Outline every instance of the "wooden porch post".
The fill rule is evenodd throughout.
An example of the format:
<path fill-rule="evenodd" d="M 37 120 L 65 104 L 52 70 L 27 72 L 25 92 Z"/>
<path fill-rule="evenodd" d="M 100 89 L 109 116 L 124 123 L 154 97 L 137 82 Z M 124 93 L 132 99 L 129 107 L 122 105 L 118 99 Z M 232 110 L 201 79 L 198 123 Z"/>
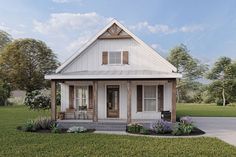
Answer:
<path fill-rule="evenodd" d="M 127 81 L 127 122 L 128 124 L 131 123 L 131 81 Z"/>
<path fill-rule="evenodd" d="M 56 111 L 57 113 L 56 104 L 56 81 L 55 80 L 51 80 L 51 119 L 53 120 L 57 120 L 57 118 Z"/>
<path fill-rule="evenodd" d="M 176 122 L 176 79 L 175 79 L 173 80 L 172 81 L 172 105 L 171 118 L 171 122 Z"/>
<path fill-rule="evenodd" d="M 97 94 L 98 82 L 97 81 L 93 81 L 93 105 L 94 103 L 93 110 L 93 122 L 97 122 L 98 120 L 98 101 Z"/>

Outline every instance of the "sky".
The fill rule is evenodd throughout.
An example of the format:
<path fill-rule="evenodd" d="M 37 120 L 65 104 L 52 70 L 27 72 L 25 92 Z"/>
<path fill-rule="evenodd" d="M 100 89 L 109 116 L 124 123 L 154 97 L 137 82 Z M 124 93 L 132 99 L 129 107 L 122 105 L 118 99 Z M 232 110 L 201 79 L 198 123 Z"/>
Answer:
<path fill-rule="evenodd" d="M 166 57 L 170 49 L 181 43 L 185 44 L 188 48 L 192 56 L 199 59 L 204 63 L 211 64 L 218 58 L 222 56 L 227 56 L 236 59 L 236 1 L 234 0 L 149 0 L 6 0 L 0 0 L 0 29 L 6 31 L 13 36 L 14 39 L 21 38 L 34 38 L 44 41 L 57 55 L 59 60 L 63 62 L 74 53 L 88 40 L 100 30 L 111 20 L 114 18 L 119 21 L 140 38 L 159 52 L 162 56 Z"/>

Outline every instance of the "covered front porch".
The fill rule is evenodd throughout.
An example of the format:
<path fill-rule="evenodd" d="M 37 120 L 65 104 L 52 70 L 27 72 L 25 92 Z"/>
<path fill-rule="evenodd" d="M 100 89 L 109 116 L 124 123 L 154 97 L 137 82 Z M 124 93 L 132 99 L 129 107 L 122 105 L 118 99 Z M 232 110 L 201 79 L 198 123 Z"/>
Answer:
<path fill-rule="evenodd" d="M 170 111 L 171 115 L 171 121 L 176 122 L 176 78 L 165 78 L 163 79 L 98 79 L 88 79 L 84 80 L 78 79 L 51 79 L 51 118 L 58 121 L 60 123 L 74 124 L 75 123 L 98 125 L 102 126 L 105 124 L 111 124 L 113 123 L 121 125 L 133 122 L 147 123 L 155 121 L 161 118 L 161 111 Z M 59 83 L 61 87 L 61 112 L 57 113 L 56 104 L 56 83 Z M 64 114 L 64 118 L 61 118 L 60 114 Z"/>

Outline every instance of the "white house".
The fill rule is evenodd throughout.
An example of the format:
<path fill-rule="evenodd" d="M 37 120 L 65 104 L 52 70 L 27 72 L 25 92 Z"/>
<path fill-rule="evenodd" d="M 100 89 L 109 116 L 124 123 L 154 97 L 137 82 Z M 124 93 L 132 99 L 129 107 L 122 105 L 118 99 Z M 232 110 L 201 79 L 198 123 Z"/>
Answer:
<path fill-rule="evenodd" d="M 103 120 L 120 121 L 124 121 L 128 123 L 136 121 L 161 119 L 161 111 L 171 111 L 171 121 L 175 122 L 176 118 L 176 78 L 181 78 L 181 74 L 176 73 L 176 68 L 154 50 L 137 37 L 120 23 L 116 20 L 112 20 L 107 26 L 98 33 L 77 52 L 67 60 L 57 69 L 55 74 L 47 75 L 44 78 L 51 80 L 52 104 L 52 112 L 51 110 L 52 119 L 56 119 L 56 103 L 55 98 L 56 82 L 59 82 L 61 89 L 61 110 L 65 115 L 65 121 L 68 119 L 81 120 L 89 120 L 92 122 L 98 122 Z"/>

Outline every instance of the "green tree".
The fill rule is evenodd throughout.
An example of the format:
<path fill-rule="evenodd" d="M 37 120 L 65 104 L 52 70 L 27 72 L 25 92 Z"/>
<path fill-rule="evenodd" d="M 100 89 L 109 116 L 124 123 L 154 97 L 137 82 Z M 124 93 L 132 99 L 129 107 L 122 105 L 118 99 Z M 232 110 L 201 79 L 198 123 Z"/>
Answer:
<path fill-rule="evenodd" d="M 177 46 L 170 50 L 170 53 L 167 59 L 170 63 L 171 63 L 177 68 L 177 72 L 182 74 L 183 76 L 183 78 L 177 80 L 177 102 L 184 101 L 186 101 L 187 93 L 191 90 L 195 90 L 195 88 L 196 80 L 202 77 L 207 69 L 207 65 L 203 64 L 201 64 L 199 60 L 194 58 L 189 54 L 189 50 L 187 48 L 184 44 L 181 44 Z"/>
<path fill-rule="evenodd" d="M 0 52 L 4 47 L 4 46 L 11 42 L 12 40 L 12 39 L 11 35 L 4 31 L 0 30 Z"/>
<path fill-rule="evenodd" d="M 236 79 L 235 81 L 236 75 L 236 63 L 232 63 L 232 61 L 230 58 L 226 57 L 220 57 L 215 63 L 211 70 L 208 72 L 207 77 L 208 79 L 212 80 L 212 82 L 209 86 L 209 90 L 210 90 L 212 95 L 214 95 L 217 99 L 222 100 L 222 103 L 224 107 L 226 104 L 226 100 L 229 101 L 234 99 L 236 93 L 234 92 L 236 85 Z"/>
<path fill-rule="evenodd" d="M 12 85 L 15 88 L 28 91 L 29 92 L 47 87 L 48 83 L 44 78 L 44 75 L 51 73 L 57 68 L 59 64 L 56 56 L 48 46 L 43 42 L 38 40 L 32 39 L 19 39 L 9 44 L 4 48 L 0 57 L 0 68 L 5 77 L 4 79 Z"/>

